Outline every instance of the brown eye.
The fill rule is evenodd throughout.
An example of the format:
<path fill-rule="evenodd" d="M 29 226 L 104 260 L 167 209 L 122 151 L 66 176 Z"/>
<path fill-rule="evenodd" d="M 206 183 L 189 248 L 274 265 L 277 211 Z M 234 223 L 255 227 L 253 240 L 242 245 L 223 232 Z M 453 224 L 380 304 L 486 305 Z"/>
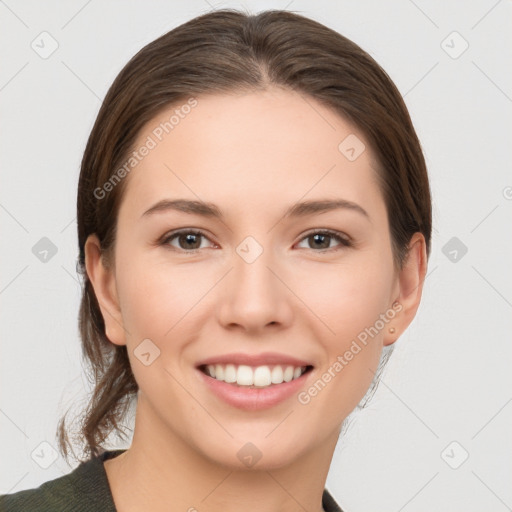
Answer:
<path fill-rule="evenodd" d="M 304 248 L 310 249 L 327 250 L 337 248 L 330 245 L 333 240 L 338 242 L 338 246 L 342 246 L 347 247 L 351 246 L 351 242 L 342 233 L 330 231 L 317 231 L 309 234 L 300 241 L 306 241 L 308 246 Z"/>
<path fill-rule="evenodd" d="M 196 249 L 200 248 L 201 244 L 201 239 L 199 238 L 203 235 L 197 234 L 180 234 L 177 238 L 180 248 L 189 249 Z"/>
<path fill-rule="evenodd" d="M 173 233 L 166 237 L 162 241 L 162 245 L 169 246 L 174 249 L 186 251 L 188 252 L 197 250 L 203 248 L 202 243 L 203 240 L 208 240 L 204 234 L 200 232 L 196 231 L 182 231 Z M 177 245 L 172 242 L 176 241 Z"/>
<path fill-rule="evenodd" d="M 313 247 L 311 248 L 325 249 L 329 248 L 332 237 L 330 235 L 322 234 L 315 234 L 309 236 L 308 239 L 310 246 L 313 245 Z"/>

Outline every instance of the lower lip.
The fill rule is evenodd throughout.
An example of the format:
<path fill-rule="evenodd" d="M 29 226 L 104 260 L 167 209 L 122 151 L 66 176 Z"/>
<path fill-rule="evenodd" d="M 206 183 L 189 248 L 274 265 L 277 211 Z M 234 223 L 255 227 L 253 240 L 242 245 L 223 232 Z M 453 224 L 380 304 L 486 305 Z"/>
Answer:
<path fill-rule="evenodd" d="M 203 381 L 211 390 L 215 395 L 230 405 L 237 408 L 252 411 L 266 409 L 274 406 L 286 400 L 299 391 L 311 374 L 313 370 L 309 370 L 298 378 L 291 381 L 273 385 L 263 388 L 252 388 L 240 386 L 223 382 L 209 376 L 197 369 Z"/>

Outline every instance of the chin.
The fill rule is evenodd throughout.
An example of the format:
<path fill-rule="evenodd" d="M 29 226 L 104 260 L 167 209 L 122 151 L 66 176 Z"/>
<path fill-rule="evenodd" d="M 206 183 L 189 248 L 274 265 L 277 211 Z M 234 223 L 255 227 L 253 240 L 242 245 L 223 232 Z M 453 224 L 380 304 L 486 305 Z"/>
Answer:
<path fill-rule="evenodd" d="M 232 438 L 225 436 L 220 440 L 210 439 L 214 444 L 198 443 L 197 447 L 203 454 L 215 464 L 220 465 L 230 470 L 246 470 L 251 471 L 279 469 L 290 465 L 308 451 L 308 446 L 302 444 L 307 437 L 305 433 L 295 431 L 293 432 L 283 429 L 280 433 L 274 432 L 268 436 L 269 431 L 256 424 L 252 429 L 245 428 L 245 433 L 239 433 Z"/>

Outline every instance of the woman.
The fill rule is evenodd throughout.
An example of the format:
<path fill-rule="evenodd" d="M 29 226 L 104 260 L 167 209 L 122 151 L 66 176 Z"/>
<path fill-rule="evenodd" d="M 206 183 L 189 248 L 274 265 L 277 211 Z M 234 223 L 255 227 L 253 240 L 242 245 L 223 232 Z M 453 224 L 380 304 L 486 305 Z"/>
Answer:
<path fill-rule="evenodd" d="M 78 191 L 79 266 L 85 279 L 79 320 L 83 347 L 97 383 L 81 431 L 86 456 L 72 473 L 33 489 L 1 497 L 5 510 L 200 510 L 330 511 L 341 510 L 324 487 L 331 459 L 345 420 L 372 390 L 394 343 L 411 322 L 419 306 L 430 248 L 431 210 L 429 183 L 421 148 L 403 100 L 388 76 L 368 54 L 343 36 L 312 20 L 284 11 L 267 11 L 254 16 L 225 9 L 194 18 L 151 43 L 135 55 L 117 77 L 104 100 L 83 156 Z M 102 445 L 109 434 L 115 431 L 134 397 L 137 409 L 132 444 L 128 450 L 108 451 Z M 58 433 L 63 456 L 70 446 L 63 419 Z"/>

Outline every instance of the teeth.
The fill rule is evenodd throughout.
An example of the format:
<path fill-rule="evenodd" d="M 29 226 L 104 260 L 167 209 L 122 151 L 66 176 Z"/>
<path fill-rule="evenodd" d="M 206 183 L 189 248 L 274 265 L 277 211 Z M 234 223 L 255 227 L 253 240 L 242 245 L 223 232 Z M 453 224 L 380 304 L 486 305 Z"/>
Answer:
<path fill-rule="evenodd" d="M 237 380 L 236 382 L 240 385 L 250 386 L 254 384 L 254 376 L 252 368 L 244 365 L 239 365 L 237 372 Z M 216 376 L 217 380 L 222 380 L 218 379 Z"/>
<path fill-rule="evenodd" d="M 220 380 L 224 380 L 224 370 L 223 366 L 219 365 L 216 365 L 215 368 L 215 375 L 216 379 Z"/>
<path fill-rule="evenodd" d="M 284 372 L 283 380 L 286 382 L 290 382 L 293 378 L 294 372 L 294 370 L 292 366 L 287 366 Z"/>
<path fill-rule="evenodd" d="M 274 384 L 278 384 L 283 382 L 283 370 L 281 366 L 275 366 L 272 371 L 271 376 L 271 382 Z"/>
<path fill-rule="evenodd" d="M 276 365 L 272 367 L 266 365 L 255 367 L 244 365 L 236 366 L 232 364 L 224 365 L 220 364 L 206 366 L 205 373 L 211 377 L 224 382 L 236 384 L 240 386 L 255 387 L 267 387 L 273 384 L 280 384 L 284 382 L 289 382 L 300 377 L 306 371 L 306 367 L 302 367 L 284 366 Z"/>
<path fill-rule="evenodd" d="M 271 385 L 271 372 L 268 366 L 261 366 L 256 368 L 254 372 L 254 385 L 259 387 L 263 387 Z"/>
<path fill-rule="evenodd" d="M 233 383 L 237 381 L 237 372 L 236 367 L 232 364 L 227 364 L 225 368 L 224 377 L 224 381 L 228 383 Z"/>

